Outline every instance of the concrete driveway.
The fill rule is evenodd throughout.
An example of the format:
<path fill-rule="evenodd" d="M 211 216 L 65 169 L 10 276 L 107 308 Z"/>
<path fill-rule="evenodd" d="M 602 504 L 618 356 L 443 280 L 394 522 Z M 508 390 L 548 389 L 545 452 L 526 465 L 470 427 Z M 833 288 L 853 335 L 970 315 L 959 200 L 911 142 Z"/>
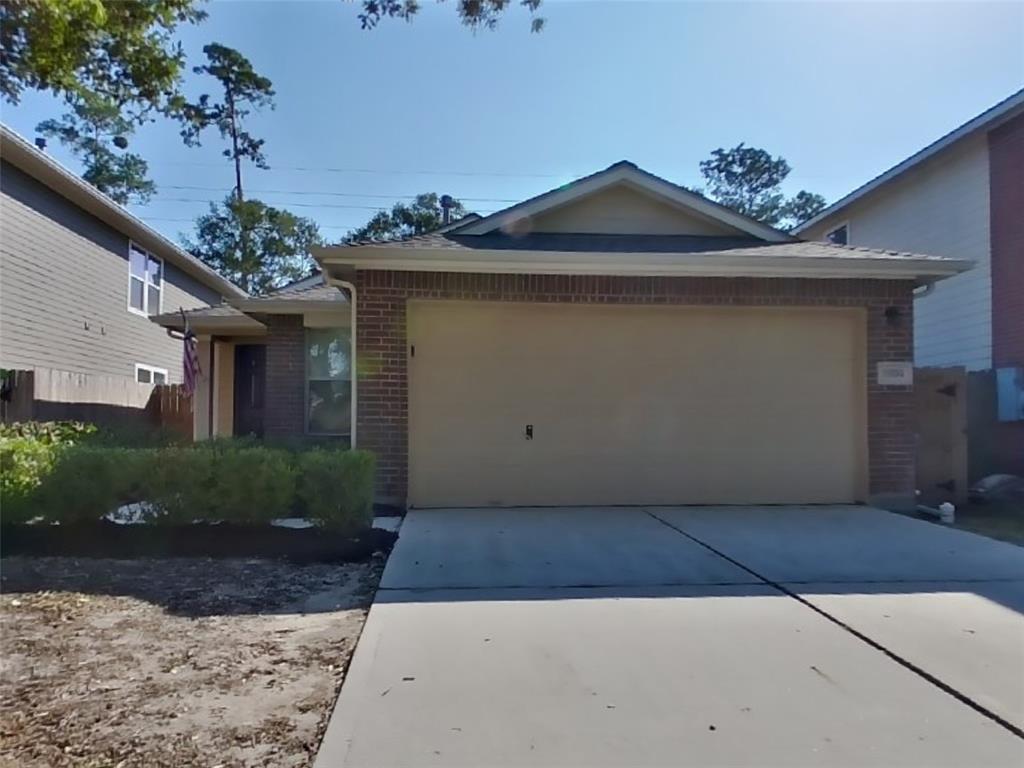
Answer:
<path fill-rule="evenodd" d="M 707 766 L 1021 766 L 1024 762 L 1024 556 L 1022 548 L 863 507 L 453 510 L 412 512 L 406 519 L 323 742 L 316 766 Z"/>

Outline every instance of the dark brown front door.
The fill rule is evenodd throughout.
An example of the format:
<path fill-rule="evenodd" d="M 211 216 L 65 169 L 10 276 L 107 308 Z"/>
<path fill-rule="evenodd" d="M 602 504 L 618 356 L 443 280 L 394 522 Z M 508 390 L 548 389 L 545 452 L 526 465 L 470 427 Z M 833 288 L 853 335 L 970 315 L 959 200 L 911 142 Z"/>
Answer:
<path fill-rule="evenodd" d="M 262 345 L 236 345 L 235 350 L 234 407 L 234 435 L 239 436 L 248 436 L 263 437 L 266 370 L 266 347 Z"/>

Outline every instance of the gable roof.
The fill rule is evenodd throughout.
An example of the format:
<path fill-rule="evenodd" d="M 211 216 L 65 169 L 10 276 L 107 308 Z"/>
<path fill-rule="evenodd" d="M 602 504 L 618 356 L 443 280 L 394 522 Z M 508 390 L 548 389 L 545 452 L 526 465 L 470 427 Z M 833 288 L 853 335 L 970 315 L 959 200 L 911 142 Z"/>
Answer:
<path fill-rule="evenodd" d="M 986 131 L 1024 111 L 1024 88 L 950 132 L 898 164 L 857 188 L 836 202 L 794 229 L 794 233 L 798 234 L 841 211 L 871 193 L 953 146 L 960 141 L 980 131 Z"/>
<path fill-rule="evenodd" d="M 109 197 L 98 190 L 4 124 L 0 124 L 0 157 L 76 205 L 125 235 L 138 244 L 174 265 L 223 296 L 233 298 L 245 298 L 247 294 L 201 261 L 162 235 Z"/>
<path fill-rule="evenodd" d="M 330 277 L 344 278 L 354 270 L 380 270 L 536 274 L 746 276 L 782 277 L 911 279 L 928 283 L 972 268 L 970 261 L 934 256 L 804 241 L 761 224 L 626 163 L 619 163 L 586 178 L 486 217 L 456 223 L 425 234 L 389 241 L 366 241 L 314 248 L 312 254 Z M 567 203 L 624 180 L 645 186 L 656 198 L 671 195 L 684 208 L 712 212 L 716 220 L 747 233 L 733 236 L 680 234 L 636 234 L 553 232 L 516 233 L 515 221 Z"/>
<path fill-rule="evenodd" d="M 667 203 L 688 209 L 700 216 L 769 242 L 784 242 L 794 239 L 789 235 L 644 170 L 629 161 L 620 161 L 603 170 L 576 180 L 568 184 L 450 230 L 459 234 L 480 235 L 508 228 L 516 221 L 555 209 L 615 185 L 625 183 Z"/>

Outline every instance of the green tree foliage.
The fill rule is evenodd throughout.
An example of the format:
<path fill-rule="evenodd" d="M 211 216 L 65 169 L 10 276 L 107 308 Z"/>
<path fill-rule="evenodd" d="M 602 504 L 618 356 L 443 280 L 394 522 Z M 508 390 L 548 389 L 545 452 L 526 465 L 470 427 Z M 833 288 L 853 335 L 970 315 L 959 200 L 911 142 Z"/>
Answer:
<path fill-rule="evenodd" d="M 133 132 L 134 124 L 123 116 L 120 107 L 109 99 L 89 95 L 76 98 L 70 111 L 60 118 L 43 121 L 36 127 L 39 133 L 59 141 L 70 149 L 84 163 L 83 179 L 123 205 L 130 202 L 146 203 L 156 190 L 154 182 L 148 178 L 148 165 L 140 155 L 122 150 L 127 146 L 127 137 Z"/>
<path fill-rule="evenodd" d="M 443 225 L 443 211 L 440 205 L 440 197 L 435 193 L 418 194 L 411 204 L 396 203 L 390 211 L 380 211 L 372 216 L 366 224 L 350 232 L 345 239 L 350 242 L 372 239 L 377 240 L 391 240 L 432 231 Z M 450 210 L 451 220 L 453 221 L 465 215 L 466 211 L 461 203 L 455 199 Z"/>
<path fill-rule="evenodd" d="M 731 149 L 716 149 L 711 154 L 711 158 L 700 163 L 700 171 L 707 185 L 707 194 L 716 201 L 771 226 L 793 228 L 825 207 L 825 200 L 819 195 L 803 191 L 787 200 L 780 187 L 792 169 L 783 157 L 773 157 L 765 150 L 747 146 L 742 143 Z"/>
<path fill-rule="evenodd" d="M 792 229 L 821 212 L 826 206 L 826 201 L 822 195 L 802 190 L 783 204 L 782 220 L 787 228 Z"/>
<path fill-rule="evenodd" d="M 233 161 L 235 171 L 236 197 L 243 200 L 241 167 L 243 161 L 248 161 L 260 168 L 268 167 L 263 151 L 264 140 L 257 138 L 244 129 L 243 122 L 252 111 L 267 107 L 273 109 L 274 90 L 271 81 L 257 73 L 248 59 L 235 49 L 214 43 L 203 47 L 208 63 L 193 68 L 194 73 L 212 76 L 219 84 L 223 92 L 222 100 L 215 100 L 208 94 L 202 94 L 196 102 L 185 105 L 183 112 L 186 123 L 181 135 L 189 145 L 198 144 L 200 134 L 208 127 L 215 127 L 222 138 L 230 142 L 230 147 L 223 151 L 223 155 Z"/>
<path fill-rule="evenodd" d="M 129 121 L 142 122 L 151 111 L 173 113 L 183 104 L 179 87 L 185 61 L 183 49 L 175 38 L 179 25 L 200 22 L 207 14 L 198 8 L 201 0 L 4 0 L 0 5 L 0 95 L 15 104 L 25 90 L 49 91 L 72 104 L 84 99 L 100 98 L 118 106 Z"/>
<path fill-rule="evenodd" d="M 223 204 L 212 204 L 208 213 L 198 218 L 194 235 L 186 239 L 186 248 L 208 265 L 249 293 L 262 295 L 310 273 L 313 265 L 309 254 L 312 247 L 322 243 L 317 226 L 313 221 L 267 205 L 257 200 L 242 200 L 230 195 Z"/>
<path fill-rule="evenodd" d="M 499 19 L 511 4 L 511 0 L 456 0 L 456 9 L 461 22 L 472 29 L 492 29 L 496 27 Z M 419 0 L 362 0 L 362 12 L 358 15 L 364 29 L 373 28 L 384 18 L 395 18 L 411 21 L 421 8 Z M 527 9 L 533 14 L 531 21 L 531 31 L 540 32 L 544 25 L 544 18 L 535 15 L 543 0 L 519 0 L 518 4 Z"/>

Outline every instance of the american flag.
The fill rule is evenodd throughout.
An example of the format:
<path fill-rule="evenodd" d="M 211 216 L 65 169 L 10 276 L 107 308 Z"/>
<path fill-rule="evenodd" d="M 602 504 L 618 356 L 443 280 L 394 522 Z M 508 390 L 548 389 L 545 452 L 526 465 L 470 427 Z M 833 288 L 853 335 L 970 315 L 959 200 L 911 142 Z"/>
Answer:
<path fill-rule="evenodd" d="M 195 334 L 189 327 L 186 318 L 183 343 L 183 368 L 185 393 L 191 397 L 195 391 L 201 370 L 198 355 L 198 340 Z"/>

